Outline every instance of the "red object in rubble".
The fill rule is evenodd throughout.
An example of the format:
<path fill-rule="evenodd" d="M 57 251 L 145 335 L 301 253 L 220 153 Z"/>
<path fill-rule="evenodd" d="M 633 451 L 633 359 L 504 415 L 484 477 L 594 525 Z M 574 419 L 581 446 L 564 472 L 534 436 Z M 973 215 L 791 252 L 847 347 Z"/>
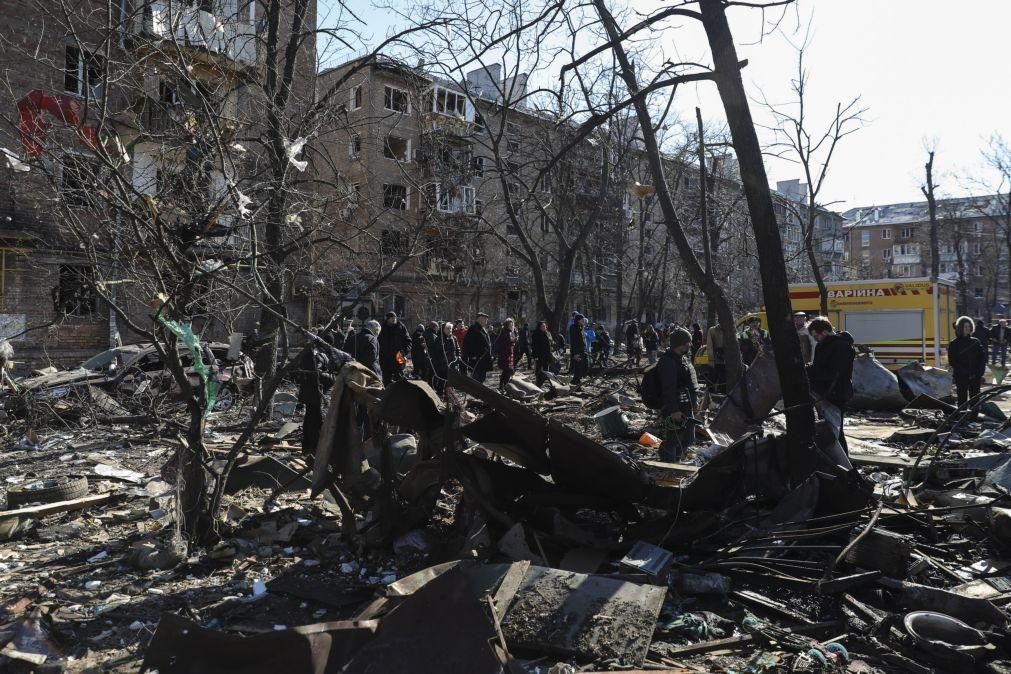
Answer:
<path fill-rule="evenodd" d="M 82 104 L 77 98 L 63 95 L 51 96 L 40 90 L 33 90 L 17 103 L 19 118 L 19 129 L 22 146 L 27 157 L 36 158 L 43 153 L 46 133 L 50 125 L 43 117 L 46 112 L 64 122 L 67 126 L 78 129 L 82 135 L 86 144 L 93 150 L 97 150 L 99 144 L 98 133 L 96 127 L 84 125 Z"/>

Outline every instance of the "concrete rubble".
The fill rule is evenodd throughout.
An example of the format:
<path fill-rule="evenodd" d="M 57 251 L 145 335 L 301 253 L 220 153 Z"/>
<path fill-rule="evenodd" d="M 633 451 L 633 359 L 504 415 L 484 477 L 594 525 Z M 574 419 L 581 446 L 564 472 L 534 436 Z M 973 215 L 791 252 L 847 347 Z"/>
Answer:
<path fill-rule="evenodd" d="M 48 406 L 45 414 L 10 414 L 4 426 L 2 473 L 8 508 L 0 512 L 0 670 L 16 672 L 382 672 L 563 673 L 611 671 L 722 672 L 1011 672 L 1007 607 L 1011 602 L 1011 467 L 1011 386 L 989 386 L 968 412 L 954 408 L 942 373 L 914 367 L 895 375 L 863 355 L 854 370 L 855 408 L 845 419 L 852 472 L 829 459 L 830 438 L 813 447 L 816 471 L 799 479 L 791 474 L 774 377 L 759 376 L 769 364 L 757 361 L 735 403 L 712 397 L 705 433 L 683 464 L 659 462 L 652 413 L 639 402 L 636 370 L 594 371 L 577 391 L 558 375 L 539 390 L 522 369 L 503 395 L 451 370 L 445 399 L 421 381 L 402 380 L 389 387 L 351 373 L 334 397 L 316 456 L 301 453 L 301 412 L 288 405 L 260 425 L 229 478 L 215 542 L 185 557 L 160 544 L 175 535 L 175 486 L 166 465 L 181 440 L 172 412 L 150 420 L 90 398 Z M 210 415 L 206 441 L 212 463 L 224 461 L 249 413 L 241 396 Z M 115 388 L 97 388 L 115 400 Z"/>

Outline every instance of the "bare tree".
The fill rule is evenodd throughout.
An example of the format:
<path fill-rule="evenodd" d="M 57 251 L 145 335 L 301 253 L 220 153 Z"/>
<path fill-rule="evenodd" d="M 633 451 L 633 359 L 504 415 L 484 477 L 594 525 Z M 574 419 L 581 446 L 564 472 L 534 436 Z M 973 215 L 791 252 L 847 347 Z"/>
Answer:
<path fill-rule="evenodd" d="M 819 201 L 831 163 L 840 140 L 861 128 L 867 108 L 860 106 L 860 96 L 836 104 L 834 113 L 823 132 L 814 130 L 808 103 L 809 70 L 805 67 L 804 58 L 811 41 L 810 24 L 803 41 L 795 47 L 797 62 L 796 75 L 790 85 L 793 100 L 785 104 L 764 101 L 764 106 L 774 121 L 771 129 L 774 139 L 768 151 L 773 155 L 800 165 L 808 189 L 801 208 L 792 198 L 787 201 L 787 207 L 791 209 L 801 224 L 803 246 L 812 275 L 819 290 L 821 314 L 826 315 L 828 311 L 828 291 L 819 257 L 825 244 L 836 245 L 834 238 L 823 240 L 817 236 L 819 212 L 825 207 Z"/>
<path fill-rule="evenodd" d="M 929 221 L 929 245 L 931 257 L 931 279 L 936 280 L 939 275 L 940 256 L 939 235 L 937 212 L 937 203 L 935 195 L 935 186 L 933 172 L 935 152 L 932 148 L 928 153 L 928 160 L 925 166 L 925 184 L 920 188 L 927 200 Z"/>

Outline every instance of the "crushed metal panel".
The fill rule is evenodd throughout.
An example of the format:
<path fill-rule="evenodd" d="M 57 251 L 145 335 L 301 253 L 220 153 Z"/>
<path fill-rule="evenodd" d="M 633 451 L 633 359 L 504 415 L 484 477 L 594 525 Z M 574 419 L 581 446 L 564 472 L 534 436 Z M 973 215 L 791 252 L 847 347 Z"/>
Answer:
<path fill-rule="evenodd" d="M 603 576 L 579 574 L 541 567 L 530 568 L 501 624 L 509 647 L 518 651 L 539 654 L 547 653 L 587 661 L 599 661 L 615 659 L 627 664 L 640 664 L 645 660 L 667 587 L 636 584 Z"/>
<path fill-rule="evenodd" d="M 510 423 L 506 416 L 499 412 L 493 412 L 483 416 L 475 421 L 460 428 L 460 432 L 466 437 L 486 448 L 511 460 L 520 465 L 542 474 L 548 474 L 550 470 L 543 446 L 536 451 L 532 451 L 524 445 L 525 440 L 515 429 L 515 424 Z"/>
<path fill-rule="evenodd" d="M 343 672 L 347 674 L 391 674 L 395 672 L 410 672 L 414 674 L 500 674 L 502 667 L 491 646 L 497 635 L 489 615 L 474 594 L 467 576 L 459 569 L 451 569 L 428 582 L 407 598 L 383 619 L 374 639 L 357 651 Z"/>
<path fill-rule="evenodd" d="M 156 671 L 161 674 L 273 674 L 280 672 L 287 674 L 319 674 L 336 671 L 364 644 L 371 639 L 378 625 L 376 621 L 318 623 L 249 637 L 202 628 L 197 624 L 173 614 L 165 613 L 147 650 L 141 672 Z"/>
<path fill-rule="evenodd" d="M 652 483 L 652 479 L 641 464 L 619 455 L 599 443 L 552 419 L 548 422 L 549 440 L 549 454 L 552 478 L 561 488 L 579 493 L 592 494 L 618 501 L 640 501 L 648 496 Z"/>

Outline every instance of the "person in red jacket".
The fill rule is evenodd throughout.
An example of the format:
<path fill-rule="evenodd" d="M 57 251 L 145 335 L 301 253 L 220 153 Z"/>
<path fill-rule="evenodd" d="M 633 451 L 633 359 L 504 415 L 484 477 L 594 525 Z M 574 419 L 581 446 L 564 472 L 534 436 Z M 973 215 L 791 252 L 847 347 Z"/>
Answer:
<path fill-rule="evenodd" d="M 506 318 L 497 337 L 498 365 L 501 370 L 499 389 L 503 390 L 512 377 L 515 371 L 516 354 L 518 345 L 518 335 L 512 318 Z"/>

